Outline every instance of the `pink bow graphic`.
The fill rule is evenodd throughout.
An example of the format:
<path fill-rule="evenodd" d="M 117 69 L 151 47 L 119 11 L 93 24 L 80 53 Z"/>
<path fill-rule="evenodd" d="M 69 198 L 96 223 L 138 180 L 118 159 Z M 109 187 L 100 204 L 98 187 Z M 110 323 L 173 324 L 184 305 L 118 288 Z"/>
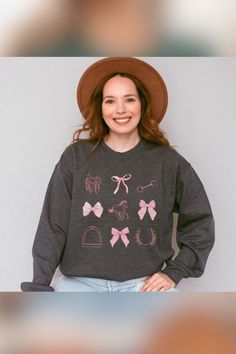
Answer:
<path fill-rule="evenodd" d="M 83 215 L 86 216 L 90 214 L 91 211 L 92 213 L 92 210 L 97 217 L 101 217 L 101 216 L 103 212 L 103 208 L 100 202 L 97 202 L 94 206 L 93 208 L 88 202 L 85 202 L 85 203 L 83 207 Z"/>
<path fill-rule="evenodd" d="M 142 220 L 147 210 L 148 210 L 150 216 L 153 221 L 157 213 L 154 209 L 156 206 L 156 204 L 154 200 L 153 200 L 148 203 L 147 204 L 144 200 L 140 200 L 139 205 L 140 209 L 141 208 L 138 212 L 139 218 L 140 216 L 140 220 Z"/>
<path fill-rule="evenodd" d="M 114 246 L 117 241 L 118 241 L 120 237 L 121 239 L 125 245 L 127 247 L 130 241 L 128 239 L 126 234 L 129 233 L 129 228 L 128 227 L 124 228 L 124 229 L 120 231 L 114 228 L 112 228 L 112 234 L 113 236 L 111 240 L 110 241 L 112 247 Z"/>
<path fill-rule="evenodd" d="M 131 178 L 131 174 L 127 174 L 122 177 L 114 176 L 111 177 L 112 181 L 118 182 L 117 186 L 114 192 L 115 195 L 118 191 L 120 186 L 121 181 L 125 187 L 126 191 L 127 194 L 128 192 L 128 187 L 125 182 L 126 181 L 130 179 Z"/>

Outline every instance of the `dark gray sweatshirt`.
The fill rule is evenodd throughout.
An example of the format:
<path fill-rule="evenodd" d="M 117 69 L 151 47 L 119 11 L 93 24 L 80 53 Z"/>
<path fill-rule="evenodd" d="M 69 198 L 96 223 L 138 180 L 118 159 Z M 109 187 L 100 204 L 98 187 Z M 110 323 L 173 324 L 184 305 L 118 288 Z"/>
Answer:
<path fill-rule="evenodd" d="M 161 271 L 166 274 L 177 284 L 183 278 L 201 276 L 214 243 L 214 221 L 209 201 L 202 183 L 190 163 L 173 148 L 158 145 L 142 139 L 135 147 L 124 153 L 114 151 L 102 141 L 91 154 L 92 143 L 81 141 L 74 143 L 65 149 L 55 167 L 48 185 L 33 245 L 34 276 L 32 282 L 23 282 L 20 287 L 24 291 L 54 291 L 50 284 L 55 271 L 58 266 L 63 275 L 70 277 L 76 276 L 93 277 L 119 281 L 146 276 Z M 180 251 L 173 260 L 174 252 L 172 244 L 173 212 L 178 213 L 177 240 Z"/>

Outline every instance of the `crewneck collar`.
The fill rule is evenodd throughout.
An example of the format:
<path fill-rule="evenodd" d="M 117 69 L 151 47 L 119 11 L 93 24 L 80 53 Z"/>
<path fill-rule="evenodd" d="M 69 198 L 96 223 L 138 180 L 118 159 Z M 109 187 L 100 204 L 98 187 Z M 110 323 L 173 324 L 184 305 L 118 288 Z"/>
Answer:
<path fill-rule="evenodd" d="M 124 152 L 119 152 L 114 150 L 110 147 L 102 140 L 101 139 L 100 145 L 101 143 L 101 148 L 105 151 L 110 155 L 120 158 L 131 156 L 142 150 L 144 146 L 144 139 L 140 138 L 139 142 L 132 148 Z"/>

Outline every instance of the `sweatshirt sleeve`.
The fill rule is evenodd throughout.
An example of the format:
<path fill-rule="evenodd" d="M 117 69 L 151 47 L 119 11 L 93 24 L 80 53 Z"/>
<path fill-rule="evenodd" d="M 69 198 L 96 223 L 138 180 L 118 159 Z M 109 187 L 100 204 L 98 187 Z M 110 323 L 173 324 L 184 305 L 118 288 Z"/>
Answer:
<path fill-rule="evenodd" d="M 68 146 L 64 151 L 55 167 L 50 179 L 46 192 L 40 217 L 32 249 L 33 259 L 33 282 L 21 282 L 21 291 L 53 291 L 53 289 L 50 285 L 55 271 L 61 260 L 66 241 L 69 223 L 73 180 L 73 152 L 71 146 Z"/>
<path fill-rule="evenodd" d="M 177 243 L 180 250 L 175 259 L 167 261 L 166 266 L 161 273 L 167 274 L 177 285 L 182 278 L 195 277 L 199 277 L 203 274 L 209 254 L 214 244 L 215 236 L 215 226 L 214 219 L 209 201 L 203 185 L 191 164 L 182 157 L 177 169 L 175 203 L 173 211 L 178 213 L 178 220 L 176 234 Z"/>

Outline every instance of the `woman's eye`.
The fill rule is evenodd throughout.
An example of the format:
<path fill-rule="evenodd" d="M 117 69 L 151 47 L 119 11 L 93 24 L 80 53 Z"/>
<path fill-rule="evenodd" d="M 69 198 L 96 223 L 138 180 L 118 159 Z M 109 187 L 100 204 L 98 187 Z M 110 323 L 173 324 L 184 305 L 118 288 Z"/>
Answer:
<path fill-rule="evenodd" d="M 104 102 L 107 104 L 112 104 L 113 102 L 113 100 L 111 99 L 107 100 Z"/>
<path fill-rule="evenodd" d="M 127 101 L 130 102 L 134 102 L 136 100 L 133 98 L 128 98 Z"/>

